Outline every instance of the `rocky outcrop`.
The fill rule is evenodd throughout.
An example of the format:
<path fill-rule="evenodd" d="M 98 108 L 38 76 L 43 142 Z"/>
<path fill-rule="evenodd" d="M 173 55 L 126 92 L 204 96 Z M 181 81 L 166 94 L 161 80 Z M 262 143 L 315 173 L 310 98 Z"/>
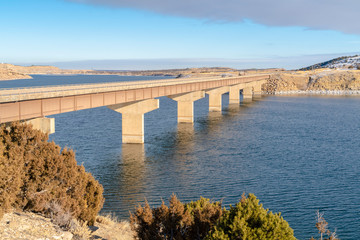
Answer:
<path fill-rule="evenodd" d="M 314 93 L 315 92 L 337 91 L 337 92 L 341 91 L 346 92 L 352 91 L 356 91 L 360 90 L 360 71 L 356 70 L 317 70 L 313 71 L 307 71 L 285 72 L 281 73 L 273 74 L 266 84 L 263 85 L 263 92 L 270 94 L 285 93 L 310 92 Z"/>
<path fill-rule="evenodd" d="M 331 72 L 327 74 L 323 74 L 323 73 L 313 75 L 310 80 L 308 86 L 307 90 L 360 90 L 360 71 L 334 71 L 336 72 Z"/>
<path fill-rule="evenodd" d="M 283 73 L 279 73 L 271 75 L 271 76 L 267 83 L 263 85 L 263 91 L 269 94 L 273 94 L 280 91 L 285 91 L 302 90 L 306 90 L 309 80 L 309 75 L 305 74 L 306 75 L 302 74 L 285 72 Z"/>

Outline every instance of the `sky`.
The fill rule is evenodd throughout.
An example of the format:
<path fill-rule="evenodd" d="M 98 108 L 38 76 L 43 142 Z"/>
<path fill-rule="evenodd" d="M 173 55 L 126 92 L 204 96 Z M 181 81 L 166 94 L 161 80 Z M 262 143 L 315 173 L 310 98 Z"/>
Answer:
<path fill-rule="evenodd" d="M 132 70 L 163 69 L 191 67 L 209 67 L 213 66 L 232 67 L 238 69 L 280 67 L 290 69 L 299 68 L 340 56 L 360 54 L 360 26 L 357 15 L 360 8 L 360 1 L 356 0 L 183 0 L 23 0 L 0 0 L 0 62 L 24 65 L 40 64 L 57 66 L 70 69 L 99 69 Z"/>

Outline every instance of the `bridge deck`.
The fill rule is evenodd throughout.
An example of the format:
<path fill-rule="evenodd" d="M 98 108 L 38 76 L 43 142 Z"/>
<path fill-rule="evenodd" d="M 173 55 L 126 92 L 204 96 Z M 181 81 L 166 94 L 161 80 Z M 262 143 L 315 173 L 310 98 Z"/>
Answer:
<path fill-rule="evenodd" d="M 194 91 L 204 90 L 219 87 L 251 82 L 268 79 L 270 75 L 262 74 L 254 75 L 220 78 L 192 78 L 140 81 L 109 83 L 70 85 L 41 87 L 10 89 L 4 89 L 0 90 L 0 123 L 46 116 L 66 112 L 116 104 L 166 96 Z"/>
<path fill-rule="evenodd" d="M 217 77 L 199 78 L 167 79 L 159 80 L 131 81 L 108 83 L 84 84 L 62 85 L 50 86 L 36 87 L 20 88 L 0 89 L 0 103 L 46 98 L 80 95 L 82 94 L 97 93 L 125 90 L 149 88 L 153 87 L 170 86 L 182 84 L 210 82 L 222 80 L 226 80 L 231 82 L 231 80 L 245 80 L 242 82 L 250 82 L 254 80 L 268 76 L 264 74 L 257 75 L 222 78 Z"/>

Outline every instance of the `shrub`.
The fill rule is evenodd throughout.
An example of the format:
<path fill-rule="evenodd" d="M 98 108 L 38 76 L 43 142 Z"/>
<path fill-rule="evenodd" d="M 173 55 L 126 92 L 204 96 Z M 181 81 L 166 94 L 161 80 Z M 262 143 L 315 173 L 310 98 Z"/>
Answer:
<path fill-rule="evenodd" d="M 210 240 L 216 239 L 217 240 L 244 239 L 260 239 L 264 240 L 269 239 L 287 240 L 296 239 L 293 235 L 293 231 L 285 220 L 278 214 L 274 214 L 263 208 L 258 199 L 253 194 L 249 194 L 247 199 L 244 194 L 241 200 L 235 207 L 230 206 L 230 209 L 224 213 L 218 223 L 205 239 Z"/>
<path fill-rule="evenodd" d="M 93 178 L 91 174 L 86 172 L 83 166 L 78 166 L 75 159 L 75 153 L 71 150 L 65 149 L 63 150 L 53 142 L 48 142 L 48 135 L 34 129 L 29 125 L 16 123 L 12 123 L 9 128 L 1 127 L 0 133 L 0 207 L 4 212 L 10 207 L 42 213 L 46 214 L 49 213 L 49 204 L 55 202 L 60 205 L 64 212 L 69 212 L 75 218 L 83 222 L 87 222 L 91 225 L 94 223 L 96 215 L 100 210 L 104 201 L 102 196 L 103 190 L 102 186 Z"/>
<path fill-rule="evenodd" d="M 222 209 L 220 202 L 212 202 L 208 199 L 202 198 L 198 201 L 184 204 L 179 201 L 174 194 L 171 198 L 169 208 L 163 203 L 160 207 L 151 209 L 147 201 L 144 207 L 139 206 L 134 214 L 131 214 L 131 226 L 136 233 L 138 238 L 142 240 L 196 240 L 205 239 L 209 240 L 258 239 L 264 240 L 268 239 L 287 240 L 294 240 L 293 231 L 285 220 L 279 214 L 274 214 L 263 208 L 259 201 L 253 194 L 249 194 L 248 198 L 243 195 L 241 201 L 234 207 L 230 206 L 230 210 Z"/>
<path fill-rule="evenodd" d="M 146 202 L 144 207 L 140 206 L 136 209 L 135 213 L 130 215 L 132 229 L 136 232 L 139 239 L 146 240 L 158 240 L 162 239 L 171 240 L 190 240 L 203 239 L 209 231 L 216 223 L 222 214 L 221 203 L 217 202 L 213 203 L 208 199 L 202 198 L 195 202 L 184 204 L 179 201 L 174 194 L 169 201 L 169 207 L 167 207 L 163 201 L 159 208 L 151 209 L 147 201 Z"/>
<path fill-rule="evenodd" d="M 324 220 L 323 214 L 318 211 L 316 213 L 316 223 L 315 225 L 318 230 L 320 235 L 320 239 L 318 240 L 338 240 L 336 233 L 336 228 L 334 232 L 331 232 L 328 228 L 328 224 L 325 219 Z M 323 238 L 323 237 L 326 233 L 328 236 L 328 238 Z M 316 240 L 316 239 L 312 237 L 311 240 Z"/>

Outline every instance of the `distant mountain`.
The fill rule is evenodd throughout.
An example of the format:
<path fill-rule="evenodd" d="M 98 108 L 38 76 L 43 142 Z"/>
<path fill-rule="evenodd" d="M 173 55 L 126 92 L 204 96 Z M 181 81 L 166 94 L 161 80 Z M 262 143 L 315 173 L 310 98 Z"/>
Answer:
<path fill-rule="evenodd" d="M 360 71 L 360 56 L 358 55 L 354 55 L 356 56 L 345 56 L 337 58 L 324 62 L 313 65 L 304 68 L 298 69 L 303 71 L 308 70 L 319 69 L 323 68 L 342 69 L 359 69 Z"/>

